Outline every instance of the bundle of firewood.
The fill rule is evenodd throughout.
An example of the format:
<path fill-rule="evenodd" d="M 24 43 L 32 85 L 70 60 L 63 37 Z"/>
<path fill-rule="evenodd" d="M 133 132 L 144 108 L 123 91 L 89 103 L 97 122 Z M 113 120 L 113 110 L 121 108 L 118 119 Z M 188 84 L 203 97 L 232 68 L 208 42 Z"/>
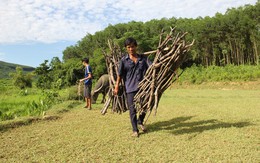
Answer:
<path fill-rule="evenodd" d="M 162 93 L 172 84 L 174 78 L 178 77 L 177 70 L 185 60 L 187 53 L 192 45 L 194 41 L 190 44 L 186 44 L 184 38 L 187 33 L 180 35 L 179 33 L 174 36 L 174 28 L 172 28 L 169 34 L 166 35 L 162 32 L 160 36 L 159 45 L 157 50 L 143 53 L 146 55 L 155 54 L 153 63 L 148 69 L 145 75 L 143 80 L 139 84 L 139 90 L 134 98 L 136 107 L 139 113 L 144 112 L 151 112 L 153 108 L 156 112 Z M 121 113 L 126 111 L 127 109 L 126 93 L 123 80 L 121 83 L 118 95 L 113 95 L 114 87 L 116 83 L 116 78 L 120 61 L 123 56 L 121 49 L 110 41 L 109 40 L 108 45 L 110 49 L 110 53 L 103 52 L 106 60 L 106 64 L 110 78 L 110 86 L 108 94 L 108 98 L 101 112 L 103 114 L 105 114 L 112 101 L 112 111 Z M 164 35 L 166 37 L 163 39 Z"/>
<path fill-rule="evenodd" d="M 156 51 L 152 51 L 155 53 L 155 57 L 153 63 L 148 69 L 145 75 L 143 80 L 139 84 L 139 90 L 135 96 L 134 100 L 137 108 L 138 112 L 150 112 L 154 109 L 156 113 L 159 102 L 163 92 L 170 86 L 176 77 L 178 77 L 177 71 L 181 65 L 186 59 L 187 53 L 192 45 L 193 45 L 194 41 L 190 44 L 186 44 L 184 38 L 187 33 L 180 35 L 180 32 L 174 36 L 174 29 L 173 27 L 168 35 L 163 39 L 163 32 L 160 37 L 159 45 Z M 150 52 L 144 54 L 150 54 Z"/>
<path fill-rule="evenodd" d="M 123 56 L 123 53 L 122 53 L 120 48 L 111 41 L 108 41 L 108 45 L 110 50 L 110 53 L 107 53 L 103 51 L 106 61 L 106 64 L 109 76 L 109 85 L 110 83 L 108 94 L 108 98 L 105 103 L 103 109 L 102 107 L 101 113 L 104 114 L 107 112 L 108 106 L 109 108 L 111 101 L 112 103 L 112 112 L 122 113 L 123 112 L 127 111 L 126 91 L 125 90 L 124 83 L 123 81 L 119 82 L 122 84 L 119 86 L 119 90 L 117 95 L 114 95 L 114 87 L 116 83 L 116 79 L 118 72 L 119 65 L 120 61 Z"/>

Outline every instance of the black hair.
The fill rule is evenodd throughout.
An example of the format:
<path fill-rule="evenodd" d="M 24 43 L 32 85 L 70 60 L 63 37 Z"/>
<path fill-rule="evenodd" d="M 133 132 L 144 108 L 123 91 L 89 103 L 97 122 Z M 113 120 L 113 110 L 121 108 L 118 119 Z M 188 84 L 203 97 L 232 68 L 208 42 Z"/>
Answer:
<path fill-rule="evenodd" d="M 133 45 L 137 46 L 137 42 L 134 38 L 130 37 L 126 39 L 124 43 L 124 45 L 125 47 L 131 44 L 135 44 Z"/>
<path fill-rule="evenodd" d="M 84 58 L 83 57 L 82 62 L 84 62 L 88 64 L 89 63 L 89 59 L 88 58 Z"/>

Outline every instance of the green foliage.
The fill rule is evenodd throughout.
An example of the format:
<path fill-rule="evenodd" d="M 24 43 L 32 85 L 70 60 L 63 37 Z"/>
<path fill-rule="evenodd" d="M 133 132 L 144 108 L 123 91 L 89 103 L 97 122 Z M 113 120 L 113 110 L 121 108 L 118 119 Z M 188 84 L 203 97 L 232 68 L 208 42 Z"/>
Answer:
<path fill-rule="evenodd" d="M 70 46 L 66 48 L 63 52 L 63 60 L 66 61 L 73 58 L 81 58 L 80 51 L 79 53 L 79 48 L 76 46 Z"/>
<path fill-rule="evenodd" d="M 78 80 L 84 76 L 83 67 L 81 63 L 81 58 L 88 57 L 90 60 L 90 65 L 92 66 L 95 79 L 97 79 L 103 74 L 107 73 L 105 60 L 103 52 L 108 52 L 109 48 L 107 44 L 107 40 L 112 40 L 124 51 L 124 42 L 127 37 L 133 37 L 137 39 L 139 53 L 154 50 L 158 47 L 161 31 L 164 30 L 164 36 L 170 31 L 170 27 L 176 27 L 176 33 L 188 32 L 185 39 L 189 43 L 195 40 L 195 43 L 187 55 L 187 62 L 182 65 L 182 68 L 188 67 L 194 64 L 206 67 L 215 66 L 242 65 L 259 65 L 260 53 L 260 42 L 259 21 L 256 15 L 260 15 L 259 11 L 260 3 L 258 2 L 254 5 L 247 5 L 243 7 L 228 9 L 225 14 L 218 13 L 213 17 L 199 17 L 195 19 L 171 18 L 165 18 L 158 20 L 154 19 L 146 22 L 140 22 L 132 21 L 128 23 L 122 23 L 114 25 L 110 25 L 102 31 L 99 31 L 94 34 L 88 34 L 76 43 L 76 45 L 67 47 L 63 52 L 63 63 L 58 58 L 54 58 L 49 65 L 46 61 L 36 69 L 38 80 L 37 87 L 45 89 L 48 88 L 60 89 L 69 86 L 75 85 Z M 200 83 L 210 79 L 197 78 L 198 75 L 195 73 L 189 77 L 192 83 Z M 221 76 L 214 80 L 229 80 L 229 78 L 235 79 L 229 75 L 223 75 L 228 72 L 223 72 Z M 250 78 L 254 78 L 254 75 L 245 78 Z M 204 74 L 211 77 L 210 74 Z M 151 60 L 154 57 L 150 56 Z"/>
<path fill-rule="evenodd" d="M 70 86 L 75 84 L 78 80 L 84 76 L 84 68 L 80 59 L 77 58 L 69 59 L 64 63 L 63 63 L 56 57 L 55 56 L 49 64 L 47 59 L 40 66 L 36 68 L 35 72 L 37 76 L 38 79 L 36 85 L 38 88 L 47 89 L 60 89 L 65 87 L 66 86 Z"/>
<path fill-rule="evenodd" d="M 167 34 L 171 26 L 176 28 L 176 32 L 187 32 L 186 41 L 190 42 L 195 38 L 195 43 L 188 55 L 189 62 L 200 64 L 204 66 L 223 66 L 231 64 L 236 65 L 259 65 L 259 60 L 260 42 L 259 21 L 257 15 L 260 15 L 260 3 L 258 2 L 254 5 L 248 5 L 237 8 L 228 9 L 226 13 L 224 14 L 217 13 L 214 17 L 199 17 L 195 19 L 171 18 L 165 18 L 158 20 L 154 19 L 146 22 L 140 22 L 132 21 L 128 23 L 122 23 L 114 25 L 110 25 L 102 31 L 99 31 L 92 35 L 88 34 L 74 46 L 71 46 L 64 50 L 63 55 L 65 62 L 72 58 L 76 58 L 89 57 L 91 62 L 94 66 L 98 75 L 106 73 L 105 62 L 101 62 L 102 53 L 101 48 L 106 51 L 108 49 L 107 40 L 111 39 L 120 46 L 121 49 L 124 49 L 124 40 L 128 37 L 133 37 L 137 39 L 139 45 L 138 48 L 140 53 L 156 49 L 159 42 L 159 35 L 163 29 Z"/>
<path fill-rule="evenodd" d="M 52 107 L 51 106 L 60 102 L 59 98 L 59 94 L 57 92 L 53 91 L 43 91 L 41 96 L 39 100 L 40 101 L 36 101 L 28 102 L 25 106 L 25 110 L 27 110 L 27 115 L 35 115 L 39 116 L 40 115 L 44 115 L 46 110 L 47 110 Z"/>
<path fill-rule="evenodd" d="M 69 86 L 76 84 L 76 82 L 80 79 L 84 77 L 84 66 L 82 65 L 81 58 L 80 59 L 78 58 L 74 58 L 69 60 L 63 64 L 63 73 L 64 71 L 63 75 L 65 82 L 66 85 Z"/>
<path fill-rule="evenodd" d="M 12 88 L 13 87 L 12 82 L 12 80 L 10 79 L 0 79 L 0 94 L 2 94 L 6 92 Z"/>
<path fill-rule="evenodd" d="M 36 74 L 38 79 L 36 85 L 38 88 L 49 89 L 51 88 L 51 83 L 53 79 L 50 73 L 49 74 L 50 70 L 50 66 L 48 64 L 47 66 L 48 60 L 46 60 L 41 64 L 40 65 L 40 66 L 35 69 L 35 74 Z"/>
<path fill-rule="evenodd" d="M 8 82 L 6 85 L 9 89 L 0 92 L 0 121 L 12 119 L 19 117 L 30 116 L 35 116 L 44 115 L 45 111 L 51 108 L 53 105 L 61 102 L 61 98 L 58 93 L 57 91 L 51 90 L 47 90 L 41 91 L 34 88 L 24 89 L 19 91 L 12 86 L 8 85 Z M 2 84 L 5 81 L 1 80 L 0 80 Z"/>
<path fill-rule="evenodd" d="M 219 81 L 223 82 L 236 81 L 249 81 L 256 80 L 260 78 L 260 65 L 256 66 L 242 65 L 239 66 L 229 65 L 223 67 L 215 66 L 204 67 L 200 65 L 199 66 L 193 65 L 192 67 L 188 68 L 186 68 L 183 74 L 179 77 L 178 81 L 179 83 L 183 83 L 200 84 L 204 82 L 214 82 Z"/>
<path fill-rule="evenodd" d="M 102 49 L 98 48 L 100 49 L 96 49 L 93 54 L 94 54 L 95 58 L 94 56 L 90 61 L 92 63 L 90 63 L 93 70 L 93 75 L 95 79 L 97 79 L 106 72 L 107 72 L 106 64 L 103 64 L 106 62 L 104 56 L 102 52 Z"/>
<path fill-rule="evenodd" d="M 195 19 L 171 18 L 164 18 L 159 20 L 155 19 L 145 22 L 140 22 L 132 21 L 128 23 L 121 23 L 114 25 L 110 25 L 106 28 L 93 34 L 88 34 L 76 43 L 76 45 L 67 47 L 63 52 L 63 63 L 55 56 L 49 64 L 47 60 L 35 69 L 37 80 L 36 87 L 44 89 L 60 89 L 69 86 L 74 85 L 78 80 L 84 76 L 83 68 L 80 60 L 85 57 L 90 57 L 90 64 L 93 68 L 94 75 L 96 79 L 107 72 L 105 60 L 103 55 L 103 51 L 108 51 L 107 40 L 111 39 L 120 46 L 121 49 L 124 50 L 124 40 L 128 37 L 133 37 L 137 39 L 139 53 L 155 50 L 158 46 L 161 31 L 164 30 L 166 35 L 169 31 L 170 27 L 176 27 L 176 33 L 188 32 L 185 41 L 190 42 L 195 38 L 195 43 L 192 48 L 188 53 L 188 58 L 189 64 L 183 64 L 184 68 L 190 65 L 195 64 L 205 66 L 248 65 L 259 65 L 260 55 L 259 56 L 260 46 L 259 18 L 260 12 L 260 4 L 259 1 L 254 5 L 248 5 L 237 8 L 228 9 L 225 14 L 218 13 L 213 17 L 199 17 Z M 13 66 L 1 62 L 0 68 L 3 72 Z M 189 78 L 195 82 L 203 82 L 204 79 L 198 80 L 195 73 Z M 227 80 L 231 76 L 221 77 Z M 248 78 L 254 78 L 254 76 L 248 76 Z M 18 81 L 18 84 L 23 83 Z M 22 84 L 21 88 L 25 86 Z"/>
<path fill-rule="evenodd" d="M 28 94 L 28 90 L 26 89 L 22 89 L 21 91 L 20 89 L 19 95 L 22 96 L 27 96 Z"/>
<path fill-rule="evenodd" d="M 68 96 L 67 96 L 66 100 L 84 100 L 83 93 L 83 87 L 81 87 L 81 92 L 79 93 L 81 93 L 79 96 L 78 91 L 78 86 L 74 85 L 76 86 L 72 86 L 68 88 L 67 89 L 68 93 L 67 91 Z"/>
<path fill-rule="evenodd" d="M 63 83 L 62 79 L 58 79 L 58 80 L 52 83 L 52 88 L 60 90 L 62 87 Z"/>
<path fill-rule="evenodd" d="M 16 67 L 16 72 L 14 73 L 10 73 L 10 75 L 12 78 L 12 79 L 14 86 L 19 87 L 17 88 L 23 89 L 27 87 L 32 87 L 32 74 L 30 73 L 24 74 L 23 71 L 22 67 L 18 67 L 20 66 Z"/>

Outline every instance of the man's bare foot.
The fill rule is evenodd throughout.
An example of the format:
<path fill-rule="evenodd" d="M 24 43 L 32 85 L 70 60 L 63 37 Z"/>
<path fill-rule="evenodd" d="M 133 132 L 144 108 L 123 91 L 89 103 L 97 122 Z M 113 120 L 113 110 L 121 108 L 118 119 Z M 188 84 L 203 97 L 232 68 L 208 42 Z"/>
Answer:
<path fill-rule="evenodd" d="M 139 136 L 138 132 L 133 132 L 132 135 L 132 137 L 139 137 Z"/>
<path fill-rule="evenodd" d="M 141 130 L 144 132 L 148 131 L 147 130 L 145 126 L 144 125 L 140 125 Z"/>

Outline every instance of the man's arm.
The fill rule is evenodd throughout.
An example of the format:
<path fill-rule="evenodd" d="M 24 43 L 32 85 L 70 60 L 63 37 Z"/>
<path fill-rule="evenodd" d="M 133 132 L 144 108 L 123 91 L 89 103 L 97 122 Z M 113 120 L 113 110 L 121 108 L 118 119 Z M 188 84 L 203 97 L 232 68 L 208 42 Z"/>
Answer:
<path fill-rule="evenodd" d="M 124 73 L 123 74 L 124 64 L 122 58 L 120 61 L 118 72 L 115 86 L 114 91 L 114 95 L 117 95 L 119 90 L 119 86 L 122 78 L 122 76 Z"/>
<path fill-rule="evenodd" d="M 80 82 L 84 82 L 82 81 L 92 78 L 92 74 L 90 73 L 88 73 L 88 76 L 86 78 L 80 79 Z"/>
<path fill-rule="evenodd" d="M 114 90 L 114 94 L 117 95 L 119 90 L 119 86 L 121 79 L 122 78 L 118 75 L 117 74 L 117 78 Z"/>

